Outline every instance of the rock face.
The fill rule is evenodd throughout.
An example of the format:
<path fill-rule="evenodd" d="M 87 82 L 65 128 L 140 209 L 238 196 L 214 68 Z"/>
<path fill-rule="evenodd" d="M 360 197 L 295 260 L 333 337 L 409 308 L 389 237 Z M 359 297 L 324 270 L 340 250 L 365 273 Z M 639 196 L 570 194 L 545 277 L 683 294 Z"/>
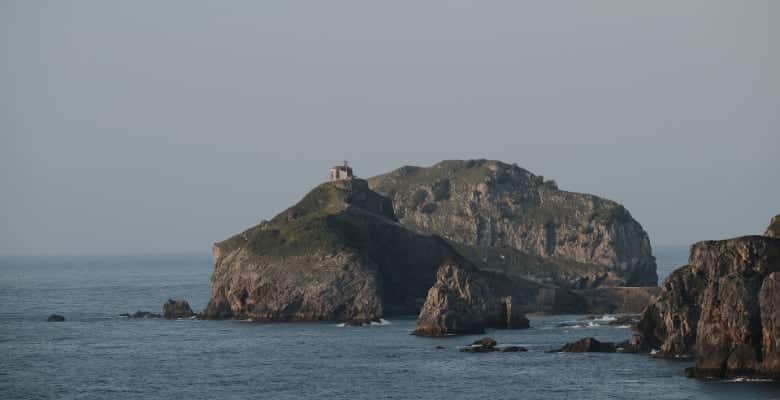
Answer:
<path fill-rule="evenodd" d="M 47 319 L 48 322 L 63 322 L 65 321 L 65 317 L 61 315 L 55 314 L 51 314 Z"/>
<path fill-rule="evenodd" d="M 747 236 L 728 240 L 700 242 L 692 245 L 688 264 L 673 272 L 665 282 L 658 300 L 650 305 L 644 312 L 638 327 L 646 346 L 660 350 L 660 354 L 672 356 L 695 355 L 696 365 L 688 374 L 695 376 L 757 376 L 780 377 L 780 269 L 780 239 L 763 236 Z"/>
<path fill-rule="evenodd" d="M 768 227 L 765 232 L 764 236 L 766 236 L 776 238 L 780 238 L 780 215 L 775 215 L 772 219 L 769 226 Z"/>
<path fill-rule="evenodd" d="M 189 318 L 195 315 L 192 310 L 188 302 L 182 299 L 170 299 L 165 303 L 163 305 L 163 318 L 168 319 Z"/>
<path fill-rule="evenodd" d="M 605 286 L 655 286 L 657 282 L 656 266 L 647 234 L 624 207 L 614 202 L 591 195 L 562 191 L 554 183 L 514 165 L 484 160 L 444 161 L 428 168 L 406 167 L 369 179 L 371 189 L 390 197 L 401 224 L 420 232 L 437 234 L 454 243 L 459 251 L 479 267 L 501 270 L 509 275 L 523 277 L 568 288 L 587 288 Z"/>
<path fill-rule="evenodd" d="M 454 249 L 444 240 L 435 236 L 416 233 L 398 224 L 390 200 L 370 190 L 366 181 L 357 178 L 321 184 L 298 203 L 273 218 L 215 245 L 213 249 L 215 268 L 212 276 L 211 301 L 202 316 L 206 318 L 231 318 L 261 320 L 334 320 L 360 323 L 379 319 L 386 314 L 417 314 L 427 291 L 435 281 L 437 269 L 444 260 L 459 257 Z"/>
<path fill-rule="evenodd" d="M 416 323 L 415 334 L 423 336 L 440 336 L 452 334 L 468 334 L 483 333 L 486 328 L 529 328 L 528 320 L 518 307 L 513 305 L 514 295 L 522 295 L 523 288 L 516 286 L 513 281 L 499 274 L 479 270 L 465 260 L 450 259 L 444 262 L 438 270 L 436 282 L 429 291 Z"/>

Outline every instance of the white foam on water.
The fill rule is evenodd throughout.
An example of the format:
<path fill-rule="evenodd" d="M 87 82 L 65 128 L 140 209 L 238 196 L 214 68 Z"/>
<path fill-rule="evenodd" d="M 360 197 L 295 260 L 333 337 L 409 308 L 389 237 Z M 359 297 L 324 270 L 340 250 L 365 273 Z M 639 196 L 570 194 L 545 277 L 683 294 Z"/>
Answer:
<path fill-rule="evenodd" d="M 729 383 L 734 382 L 771 382 L 775 381 L 773 379 L 765 378 L 758 378 L 742 377 L 738 377 L 736 378 L 723 380 L 723 382 Z"/>
<path fill-rule="evenodd" d="M 381 319 L 377 322 L 375 321 L 371 321 L 370 324 L 372 326 L 378 326 L 391 325 L 391 322 L 384 319 Z"/>
<path fill-rule="evenodd" d="M 595 318 L 594 321 L 605 322 L 609 322 L 617 320 L 618 319 L 614 316 L 607 314 L 604 315 L 598 318 Z"/>

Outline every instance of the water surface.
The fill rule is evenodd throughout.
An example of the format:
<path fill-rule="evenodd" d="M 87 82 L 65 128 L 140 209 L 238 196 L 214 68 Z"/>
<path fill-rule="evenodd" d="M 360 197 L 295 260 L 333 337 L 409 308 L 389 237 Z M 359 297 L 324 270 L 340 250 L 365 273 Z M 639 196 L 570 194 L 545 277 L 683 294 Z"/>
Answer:
<path fill-rule="evenodd" d="M 481 336 L 471 336 L 435 339 L 410 336 L 414 322 L 412 318 L 392 318 L 387 325 L 356 328 L 330 323 L 252 323 L 236 321 L 201 321 L 129 320 L 117 315 L 139 309 L 157 311 L 168 297 L 184 297 L 198 310 L 207 304 L 211 263 L 209 254 L 155 256 L 1 257 L 0 265 L 0 399 L 286 399 L 315 398 L 428 399 L 701 399 L 780 399 L 780 386 L 775 383 L 702 381 L 685 378 L 681 372 L 688 362 L 655 359 L 642 355 L 612 354 L 549 354 L 544 351 L 585 336 L 617 341 L 628 337 L 631 330 L 598 323 L 591 327 L 558 327 L 561 323 L 579 320 L 580 316 L 530 317 L 532 329 L 487 332 L 501 343 L 527 346 L 528 353 L 464 354 L 456 349 Z M 659 275 L 667 275 L 672 264 L 684 264 L 688 248 L 658 249 Z M 44 322 L 49 313 L 62 313 L 68 320 L 62 324 Z"/>

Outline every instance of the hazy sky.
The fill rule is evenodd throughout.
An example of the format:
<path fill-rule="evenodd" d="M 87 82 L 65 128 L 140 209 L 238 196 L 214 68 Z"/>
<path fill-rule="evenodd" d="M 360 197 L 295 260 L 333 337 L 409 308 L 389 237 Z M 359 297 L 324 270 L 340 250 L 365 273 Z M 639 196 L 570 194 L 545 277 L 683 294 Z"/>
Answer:
<path fill-rule="evenodd" d="M 359 176 L 372 176 L 406 164 L 428 166 L 444 158 L 487 158 L 513 162 L 556 181 L 562 189 L 598 194 L 623 203 L 648 231 L 654 244 L 678 244 L 761 232 L 780 209 L 780 1 L 450 1 L 16 1 L 0 0 L 0 253 L 81 253 L 210 251 L 211 244 L 278 213 L 326 178 L 329 166 L 348 158 Z"/>

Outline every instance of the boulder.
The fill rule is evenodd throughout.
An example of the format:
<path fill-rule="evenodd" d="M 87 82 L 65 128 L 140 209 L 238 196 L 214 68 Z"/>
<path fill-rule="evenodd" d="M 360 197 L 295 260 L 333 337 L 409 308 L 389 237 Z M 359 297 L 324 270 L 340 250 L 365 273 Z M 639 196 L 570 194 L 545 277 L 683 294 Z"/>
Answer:
<path fill-rule="evenodd" d="M 166 319 L 191 318 L 195 315 L 192 310 L 189 304 L 186 300 L 180 299 L 172 300 L 174 299 L 170 299 L 163 304 L 163 317 Z"/>
<path fill-rule="evenodd" d="M 47 318 L 47 322 L 63 322 L 66 320 L 64 316 L 56 314 L 52 314 Z"/>

